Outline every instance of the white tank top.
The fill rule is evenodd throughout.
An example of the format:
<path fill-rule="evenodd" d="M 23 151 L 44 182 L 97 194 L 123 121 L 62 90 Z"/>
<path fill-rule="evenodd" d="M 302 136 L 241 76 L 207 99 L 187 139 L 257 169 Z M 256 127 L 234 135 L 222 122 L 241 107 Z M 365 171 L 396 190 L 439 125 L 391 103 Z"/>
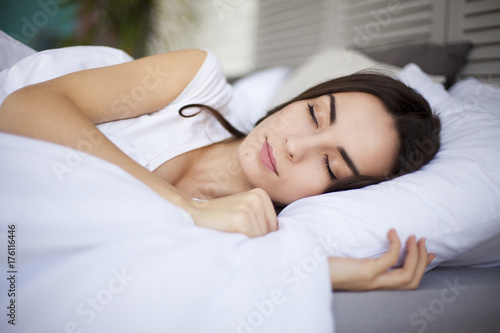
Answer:
<path fill-rule="evenodd" d="M 152 171 L 168 160 L 183 153 L 229 138 L 229 134 L 208 112 L 204 111 L 194 117 L 188 118 L 181 117 L 178 112 L 182 106 L 193 103 L 209 105 L 219 111 L 223 116 L 228 117 L 229 113 L 228 104 L 232 95 L 232 88 L 226 81 L 220 64 L 215 56 L 207 50 L 207 57 L 197 74 L 180 95 L 171 103 L 159 111 L 135 118 L 120 120 L 98 125 L 99 129 L 121 149 L 139 163 Z M 199 111 L 199 108 L 190 108 L 185 110 L 183 114 L 192 114 Z"/>
<path fill-rule="evenodd" d="M 110 122 L 96 126 L 122 150 L 139 163 L 152 171 L 168 160 L 183 153 L 229 138 L 229 134 L 206 110 L 191 118 L 180 117 L 178 110 L 184 105 L 193 103 L 209 105 L 216 109 L 231 123 L 240 128 L 247 129 L 252 127 L 247 115 L 249 111 L 236 112 L 241 106 L 234 106 L 233 89 L 226 81 L 221 65 L 213 53 L 207 50 L 207 57 L 195 77 L 178 97 L 171 103 L 159 111 L 135 118 Z M 80 70 L 112 65 L 134 60 L 124 52 L 113 48 L 97 46 L 78 46 L 51 50 L 47 50 L 23 57 L 11 67 L 0 72 L 0 104 L 8 94 L 22 87 Z M 198 108 L 185 109 L 185 115 L 197 112 Z"/>

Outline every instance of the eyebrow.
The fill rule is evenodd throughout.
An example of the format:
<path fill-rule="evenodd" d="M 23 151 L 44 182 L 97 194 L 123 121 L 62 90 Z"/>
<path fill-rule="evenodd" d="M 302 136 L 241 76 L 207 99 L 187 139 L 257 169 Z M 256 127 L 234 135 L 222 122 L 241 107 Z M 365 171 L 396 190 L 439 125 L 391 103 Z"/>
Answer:
<path fill-rule="evenodd" d="M 359 172 L 357 168 L 343 147 L 338 147 L 338 150 L 347 165 L 354 174 L 358 176 L 359 174 Z"/>
<path fill-rule="evenodd" d="M 352 160 L 343 147 L 338 147 L 338 150 L 345 162 L 349 168 L 355 175 L 360 175 L 359 171 L 355 165 Z M 335 98 L 333 94 L 329 94 L 330 100 L 330 125 L 331 125 L 335 122 L 336 118 L 336 105 Z"/>
<path fill-rule="evenodd" d="M 336 108 L 335 97 L 331 94 L 329 94 L 330 100 L 330 125 L 331 125 L 335 122 L 336 116 Z"/>

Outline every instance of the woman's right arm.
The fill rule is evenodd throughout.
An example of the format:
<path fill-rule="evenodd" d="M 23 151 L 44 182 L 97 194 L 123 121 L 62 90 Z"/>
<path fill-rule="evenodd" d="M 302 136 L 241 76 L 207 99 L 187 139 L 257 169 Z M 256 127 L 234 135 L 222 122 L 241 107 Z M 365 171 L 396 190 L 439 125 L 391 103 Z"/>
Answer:
<path fill-rule="evenodd" d="M 118 65 L 82 71 L 63 76 L 52 80 L 25 87 L 9 95 L 0 107 L 0 131 L 47 141 L 78 149 L 86 148 L 86 152 L 119 166 L 130 174 L 144 183 L 168 201 L 188 211 L 197 225 L 230 232 L 242 232 L 250 236 L 258 236 L 276 230 L 276 216 L 271 213 L 272 205 L 266 194 L 258 190 L 244 193 L 238 196 L 212 200 L 202 205 L 198 204 L 171 185 L 137 163 L 125 154 L 100 132 L 95 125 L 103 122 L 134 117 L 157 111 L 172 102 L 184 89 L 194 77 L 206 58 L 206 52 L 198 50 L 183 50 L 144 58 Z M 137 88 L 146 93 L 143 99 L 123 103 Z M 81 144 L 92 137 L 92 147 Z"/>

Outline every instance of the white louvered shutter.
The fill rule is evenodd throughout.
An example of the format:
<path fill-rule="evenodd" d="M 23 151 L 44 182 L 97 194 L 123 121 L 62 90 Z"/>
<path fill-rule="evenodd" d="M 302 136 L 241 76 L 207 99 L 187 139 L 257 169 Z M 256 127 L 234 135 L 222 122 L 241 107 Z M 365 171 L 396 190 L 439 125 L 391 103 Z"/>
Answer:
<path fill-rule="evenodd" d="M 454 0 L 450 9 L 450 17 L 448 31 L 448 38 L 450 41 L 461 40 L 467 40 L 473 43 L 474 47 L 469 56 L 468 63 L 462 72 L 460 77 L 474 76 L 494 84 L 500 84 L 500 0 Z"/>

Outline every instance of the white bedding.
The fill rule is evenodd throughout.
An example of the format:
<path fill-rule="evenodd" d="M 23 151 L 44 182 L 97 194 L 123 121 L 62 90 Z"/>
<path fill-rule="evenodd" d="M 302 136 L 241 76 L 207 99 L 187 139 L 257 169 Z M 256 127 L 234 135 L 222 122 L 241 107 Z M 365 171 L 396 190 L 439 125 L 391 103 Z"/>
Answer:
<path fill-rule="evenodd" d="M 12 279 L 0 278 L 1 332 L 277 332 L 333 332 L 332 295 L 324 250 L 313 233 L 294 221 L 280 218 L 280 230 L 260 238 L 250 239 L 240 234 L 223 233 L 195 226 L 187 213 L 162 199 L 154 192 L 119 168 L 93 156 L 51 143 L 0 133 L 0 266 L 2 273 Z M 6 95 L 19 87 L 71 71 L 71 64 L 65 66 L 49 55 L 43 55 L 46 67 L 14 70 L 0 72 L 0 103 Z M 89 52 L 87 58 L 82 47 L 80 66 L 108 65 L 130 59 L 121 51 L 101 47 L 99 53 Z M 0 34 L 2 59 L 17 44 Z M 26 50 L 18 55 L 22 58 L 33 52 Z M 11 243 L 11 253 L 6 252 L 9 239 Z"/>
<path fill-rule="evenodd" d="M 332 296 L 324 253 L 311 232 L 297 223 L 280 219 L 280 231 L 252 240 L 240 234 L 223 233 L 195 226 L 187 213 L 165 201 L 144 185 L 117 167 L 95 157 L 57 145 L 6 134 L 0 134 L 0 221 L 1 267 L 3 275 L 14 270 L 14 287 L 5 277 L 0 280 L 2 312 L 0 331 L 9 332 L 100 332 L 333 332 L 333 321 L 331 307 Z M 13 269 L 7 266 L 8 225 L 15 225 L 15 261 Z M 7 323 L 9 318 L 5 316 L 10 299 L 15 301 L 15 327 Z M 61 182 L 56 175 L 58 168 L 71 169 Z M 8 288 L 15 290 L 15 297 L 8 297 Z"/>
<path fill-rule="evenodd" d="M 500 125 L 500 87 L 489 77 L 483 77 L 484 83 L 472 78 L 458 82 L 448 91 L 414 64 L 409 64 L 395 73 L 399 78 L 418 91 L 427 99 L 435 113 L 439 114 L 442 124 L 441 147 L 435 159 L 418 171 L 391 181 L 353 191 L 337 192 L 299 200 L 286 207 L 280 215 L 300 222 L 316 232 L 318 238 L 329 238 L 330 255 L 357 257 L 375 257 L 387 250 L 386 232 L 391 228 L 396 228 L 400 237 L 404 239 L 413 234 L 427 239 L 427 249 L 438 257 L 427 269 L 438 265 L 487 267 L 500 265 Z M 235 83 L 235 96 L 240 100 L 248 101 L 254 96 L 252 87 L 259 87 L 260 92 L 270 91 L 265 97 L 271 105 L 277 104 L 317 83 L 366 68 L 377 69 L 386 65 L 378 63 L 359 52 L 336 46 L 315 53 L 299 67 L 291 71 L 277 90 L 269 87 L 268 82 L 273 82 L 270 76 L 281 79 L 283 74 L 274 70 L 264 70 Z M 237 106 L 248 112 L 266 112 L 257 103 L 246 103 Z M 417 153 L 433 142 L 417 142 Z"/>
<path fill-rule="evenodd" d="M 391 182 L 360 190 L 305 199 L 289 206 L 279 217 L 280 231 L 255 239 L 195 227 L 185 212 L 161 199 L 153 192 L 117 167 L 91 156 L 52 144 L 0 133 L 0 245 L 5 249 L 9 225 L 16 225 L 15 298 L 6 294 L 11 285 L 7 279 L 0 280 L 0 296 L 3 309 L 13 298 L 16 303 L 16 331 L 85 332 L 137 331 L 210 332 L 333 332 L 333 322 L 327 266 L 321 254 L 360 256 L 375 256 L 387 249 L 386 228 L 396 227 L 403 238 L 413 233 L 430 239 L 430 250 L 438 254 L 438 263 L 458 265 L 497 265 L 500 234 L 500 179 L 497 172 L 500 159 L 498 147 L 498 90 L 469 81 L 458 83 L 450 96 L 418 70 L 410 67 L 405 71 L 426 96 L 445 116 L 444 148 L 436 160 L 419 172 Z M 47 57 L 53 68 L 49 74 L 45 68 L 31 68 L 29 72 L 19 73 L 18 80 L 6 81 L 6 71 L 0 72 L 0 99 L 17 87 L 37 81 L 40 73 L 52 76 L 62 75 L 68 68 Z M 461 176 L 447 181 L 448 173 L 438 174 L 441 183 L 448 183 L 464 191 L 452 191 L 454 195 L 441 195 L 453 187 L 436 187 L 433 173 L 450 152 L 470 168 L 470 172 L 452 169 Z M 236 84 L 235 93 L 243 111 L 252 110 L 248 124 L 264 111 L 273 96 L 266 96 L 266 103 L 252 104 L 253 97 L 243 98 Z M 124 54 L 112 49 L 102 48 L 98 59 L 86 58 L 89 64 L 96 60 L 103 65 L 129 60 Z M 404 200 L 401 194 L 417 196 L 419 200 L 446 201 L 446 205 L 416 205 Z M 274 70 L 271 76 L 264 76 L 265 82 L 279 82 L 289 74 L 285 69 Z M 0 256 L 2 272 L 8 272 L 6 250 L 2 250 Z M 387 190 L 398 201 L 398 205 L 385 205 Z M 14 331 L 5 318 L 0 323 L 0 331 Z M 469 156 L 466 148 L 473 142 L 476 146 Z M 479 100 L 472 104 L 460 97 Z M 475 166 L 485 161 L 480 169 Z M 433 186 L 424 187 L 426 181 Z"/>

